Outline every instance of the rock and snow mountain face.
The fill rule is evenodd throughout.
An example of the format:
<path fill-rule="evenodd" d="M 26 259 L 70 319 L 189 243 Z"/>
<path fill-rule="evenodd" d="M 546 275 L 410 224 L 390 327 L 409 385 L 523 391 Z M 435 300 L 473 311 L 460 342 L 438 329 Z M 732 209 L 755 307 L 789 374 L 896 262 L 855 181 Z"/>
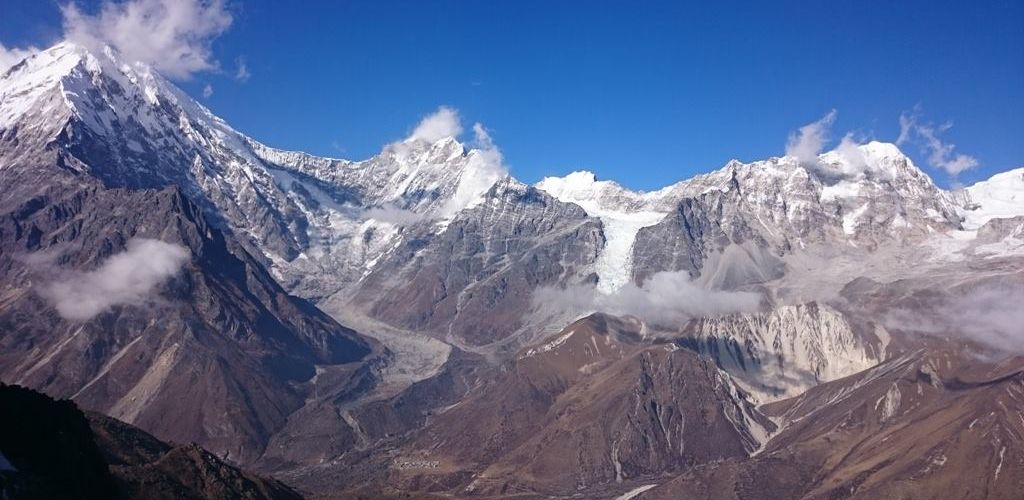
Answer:
<path fill-rule="evenodd" d="M 640 282 L 659 271 L 687 271 L 695 278 L 704 275 L 704 283 L 719 288 L 731 288 L 775 279 L 782 272 L 780 258 L 793 251 L 816 245 L 853 245 L 871 249 L 891 243 L 901 244 L 959 227 L 958 208 L 947 193 L 941 190 L 893 145 L 873 142 L 848 150 L 824 153 L 816 165 L 801 165 L 795 158 L 783 157 L 745 164 L 734 160 L 719 170 L 648 193 L 631 192 L 607 181 L 595 181 L 591 174 L 577 172 L 563 178 L 547 178 L 537 185 L 561 200 L 580 204 L 589 214 L 602 219 L 606 233 L 613 234 L 599 260 L 612 288 L 629 281 Z"/>
<path fill-rule="evenodd" d="M 997 174 L 986 180 L 965 188 L 956 194 L 962 197 L 963 206 L 962 213 L 964 219 L 964 230 L 976 230 L 992 219 L 1011 218 L 1024 215 L 1024 167 Z"/>
<path fill-rule="evenodd" d="M 658 224 L 672 210 L 674 198 L 669 190 L 647 193 L 632 192 L 611 181 L 598 181 L 593 173 L 578 170 L 564 177 L 546 177 L 535 186 L 564 202 L 576 204 L 585 210 L 588 215 L 600 219 L 605 240 L 605 244 L 594 264 L 594 270 L 598 278 L 597 289 L 606 293 L 613 292 L 631 281 L 634 255 L 633 248 L 638 233 L 642 228 Z"/>
<path fill-rule="evenodd" d="M 607 485 L 729 458 L 744 457 L 761 447 L 775 426 L 713 362 L 670 343 L 652 344 L 643 341 L 640 322 L 595 314 L 571 324 L 547 343 L 520 351 L 502 369 L 469 392 L 459 404 L 441 410 L 398 454 L 408 461 L 438 461 L 438 468 L 399 470 L 388 479 L 394 485 L 420 485 L 430 491 L 449 491 L 456 495 L 505 496 L 510 490 L 537 496 L 580 494 L 589 498 L 606 496 Z"/>
<path fill-rule="evenodd" d="M 498 151 L 486 140 L 473 150 L 453 138 L 399 140 L 364 162 L 332 159 L 273 149 L 239 133 L 145 65 L 124 62 L 111 50 L 96 54 L 66 42 L 33 56 L 0 76 L 0 305 L 0 374 L 137 423 L 162 436 L 195 440 L 235 461 L 255 463 L 323 492 L 346 469 L 345 488 L 366 477 L 369 491 L 393 480 L 408 490 L 500 495 L 514 489 L 561 494 L 638 486 L 629 482 L 697 468 L 735 473 L 751 484 L 763 484 L 762 469 L 747 456 L 771 448 L 773 424 L 755 404 L 842 384 L 867 368 L 930 346 L 909 332 L 869 323 L 892 304 L 885 296 L 864 310 L 839 307 L 870 278 L 903 283 L 934 273 L 936 281 L 899 305 L 914 312 L 947 283 L 1016 279 L 1024 252 L 1024 171 L 1016 169 L 952 194 L 939 188 L 892 144 L 844 145 L 807 165 L 787 156 L 748 163 L 731 161 L 721 169 L 644 194 L 580 171 L 529 186 L 505 174 Z M 160 292 L 177 307 L 159 320 L 138 304 L 115 308 L 83 325 L 63 320 L 33 292 L 33 269 L 11 252 L 64 251 L 59 265 L 89 270 L 136 234 L 180 243 L 199 259 Z M 658 336 L 630 322 L 596 315 L 534 345 L 533 291 L 543 288 L 585 289 L 609 297 L 665 273 L 686 273 L 698 288 L 761 294 L 761 312 L 698 318 Z M 888 390 L 901 379 L 841 401 L 825 399 L 837 416 L 882 411 L 892 423 L 903 418 Z M 808 446 L 799 457 L 784 457 L 801 478 L 823 461 L 815 436 L 844 431 L 846 420 L 801 442 L 788 430 L 785 439 Z M 364 339 L 285 291 L 316 301 L 323 310 L 373 328 L 385 346 Z M 432 460 L 441 456 L 439 471 L 395 471 L 395 460 Z M 557 467 L 574 459 L 576 477 Z M 193 399 L 196 377 L 207 382 Z"/>
<path fill-rule="evenodd" d="M 882 325 L 874 325 L 871 332 L 862 332 L 848 322 L 842 313 L 826 305 L 811 303 L 789 306 L 781 306 L 765 313 L 738 314 L 715 318 L 704 318 L 693 320 L 682 328 L 680 343 L 693 350 L 710 357 L 762 403 L 770 402 L 796 396 L 821 383 L 841 378 L 867 369 L 884 360 L 889 336 Z"/>
<path fill-rule="evenodd" d="M 4 164 L 14 166 L 50 161 L 97 178 L 109 187 L 156 188 L 175 184 L 207 211 L 213 222 L 236 237 L 265 262 L 286 288 L 297 294 L 460 343 L 479 345 L 499 343 L 520 331 L 532 288 L 594 283 L 599 292 L 611 293 L 628 283 L 641 284 L 654 273 L 685 271 L 705 287 L 728 289 L 747 287 L 777 279 L 788 271 L 785 256 L 808 248 L 844 246 L 866 250 L 903 244 L 960 228 L 958 201 L 940 189 L 893 145 L 874 142 L 825 153 L 814 166 L 786 157 L 746 164 L 734 161 L 719 170 L 648 193 L 636 193 L 583 172 L 547 179 L 530 188 L 503 176 L 499 154 L 489 143 L 472 150 L 451 137 L 429 142 L 413 138 L 387 145 L 379 155 L 364 161 L 330 159 L 270 148 L 236 131 L 143 64 L 125 63 L 111 49 L 97 55 L 65 42 L 15 65 L 0 81 L 0 133 L 6 145 L 2 153 Z M 986 197 L 999 215 L 1015 202 L 980 186 L 973 197 Z M 498 310 L 501 324 L 478 324 L 467 315 Z M 411 303 L 415 307 L 397 314 L 393 305 Z"/>
<path fill-rule="evenodd" d="M 201 442 L 208 448 L 239 463 L 257 459 L 269 439 L 302 404 L 311 388 L 305 383 L 319 371 L 353 372 L 376 344 L 342 326 L 309 303 L 288 295 L 258 262 L 208 223 L 201 210 L 173 186 L 160 191 L 110 189 L 47 168 L 52 184 L 7 184 L 0 212 L 0 380 L 32 387 L 56 397 L 72 399 L 84 408 L 108 414 L 176 442 Z M 140 292 L 135 284 L 145 280 L 145 270 L 125 261 L 125 246 L 138 237 L 175 245 L 185 257 L 183 267 L 150 294 Z M 127 298 L 89 314 L 69 314 L 55 307 L 52 296 L 62 289 L 63 303 L 78 306 L 95 296 L 111 294 Z M 146 253 L 134 259 L 167 259 Z"/>
<path fill-rule="evenodd" d="M 373 313 L 414 294 L 427 293 L 406 318 L 396 318 L 402 327 L 428 327 L 439 336 L 448 335 L 448 325 L 463 309 L 486 308 L 503 301 L 513 305 L 512 316 L 528 308 L 528 288 L 508 290 L 508 281 L 522 281 L 530 285 L 557 285 L 585 280 L 601 233 L 580 227 L 587 215 L 579 209 L 503 176 L 498 151 L 490 147 L 470 150 L 451 137 L 431 143 L 415 138 L 388 145 L 380 155 L 362 162 L 327 159 L 269 148 L 240 134 L 143 64 L 124 64 L 112 50 L 97 55 L 65 42 L 32 57 L 8 71 L 0 82 L 2 158 L 8 178 L 31 178 L 36 164 L 48 163 L 101 180 L 107 187 L 154 188 L 176 185 L 205 209 L 214 223 L 240 240 L 254 255 L 262 256 L 277 278 L 292 292 L 314 299 L 345 298 L 331 301 L 344 308 L 348 299 L 356 296 L 362 310 Z M 397 273 L 423 275 L 407 277 L 414 285 L 438 289 L 433 294 L 402 287 Z M 514 320 L 480 342 L 500 339 L 516 329 Z M 514 263 L 542 259 L 543 265 L 527 271 Z M 419 270 L 437 267 L 432 278 Z M 458 256 L 464 262 L 455 267 L 449 262 Z M 530 275 L 509 278 L 508 272 Z M 467 234 L 465 225 L 479 229 Z M 564 242 L 570 236 L 583 241 Z M 452 278 L 455 270 L 466 276 Z"/>

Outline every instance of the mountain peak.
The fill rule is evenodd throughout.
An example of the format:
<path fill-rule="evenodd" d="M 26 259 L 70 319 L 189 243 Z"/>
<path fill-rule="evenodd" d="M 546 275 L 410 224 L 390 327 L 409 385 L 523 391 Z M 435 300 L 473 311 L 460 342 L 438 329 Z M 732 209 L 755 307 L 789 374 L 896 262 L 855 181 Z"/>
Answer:
<path fill-rule="evenodd" d="M 870 141 L 866 143 L 858 146 L 862 151 L 875 157 L 901 157 L 905 158 L 906 156 L 895 143 L 876 141 Z"/>
<path fill-rule="evenodd" d="M 65 120 L 53 120 L 55 116 L 77 116 L 89 125 L 104 129 L 113 118 L 111 113 L 122 119 L 127 111 L 117 106 L 127 104 L 137 109 L 140 105 L 157 106 L 160 95 L 176 102 L 184 100 L 183 94 L 166 81 L 148 65 L 139 62 L 127 63 L 114 48 L 104 45 L 99 52 L 69 41 L 64 41 L 32 55 L 8 70 L 0 79 L 0 130 L 9 128 L 22 119 L 45 122 L 50 130 Z"/>
<path fill-rule="evenodd" d="M 554 191 L 573 191 L 593 189 L 594 185 L 598 182 L 596 176 L 592 171 L 580 170 L 574 171 L 562 177 L 552 176 L 544 177 L 541 181 L 537 183 L 537 187 L 550 193 Z"/>

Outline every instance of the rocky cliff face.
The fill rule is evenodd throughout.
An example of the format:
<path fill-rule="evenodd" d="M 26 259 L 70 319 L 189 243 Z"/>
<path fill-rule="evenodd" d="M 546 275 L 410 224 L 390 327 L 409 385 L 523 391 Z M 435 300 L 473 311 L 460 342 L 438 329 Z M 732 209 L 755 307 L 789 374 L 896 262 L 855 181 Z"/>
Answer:
<path fill-rule="evenodd" d="M 0 273 L 2 277 L 0 378 L 31 386 L 146 428 L 165 439 L 201 442 L 223 456 L 242 462 L 257 458 L 269 437 L 302 402 L 306 390 L 302 384 L 315 374 L 315 366 L 353 363 L 367 356 L 374 344 L 338 324 L 304 300 L 289 296 L 247 252 L 206 222 L 203 212 L 174 187 L 159 191 L 108 189 L 73 174 L 50 170 L 49 176 L 59 180 L 48 185 L 9 183 L 17 170 L 3 169 L 4 184 L 24 188 L 9 190 L 0 210 Z M 123 258 L 134 240 L 159 241 L 182 253 L 181 267 L 150 291 L 139 289 L 140 272 Z M 108 300 L 105 307 L 85 308 L 95 294 L 125 295 L 122 300 Z M 132 254 L 134 260 L 161 259 L 160 255 Z"/>
<path fill-rule="evenodd" d="M 1024 483 L 1020 442 L 1022 423 L 1016 411 L 1007 409 L 1019 407 L 1024 384 L 1019 357 L 988 365 L 956 351 L 919 352 L 901 356 L 859 374 L 815 387 L 800 397 L 770 406 L 767 410 L 783 428 L 763 451 L 751 460 L 730 460 L 711 467 L 694 469 L 675 478 L 658 483 L 637 498 L 651 499 L 693 497 L 720 499 L 759 498 L 878 498 L 882 497 L 929 498 L 953 496 L 967 498 L 1013 498 Z"/>
<path fill-rule="evenodd" d="M 633 248 L 634 261 L 647 263 L 634 269 L 634 280 L 641 281 L 657 271 L 686 271 L 714 285 L 729 288 L 770 281 L 783 275 L 781 257 L 814 246 L 834 247 L 851 246 L 874 249 L 880 246 L 920 241 L 933 232 L 946 231 L 960 227 L 955 203 L 893 145 L 872 142 L 856 148 L 858 166 L 851 165 L 849 157 L 833 152 L 823 154 L 816 165 L 803 165 L 788 157 L 746 164 L 731 162 L 724 169 L 680 183 L 671 190 L 682 200 L 660 223 L 640 230 Z"/>
<path fill-rule="evenodd" d="M 439 411 L 423 430 L 394 452 L 387 481 L 392 487 L 448 491 L 461 495 L 506 495 L 513 491 L 537 495 L 582 494 L 590 496 L 604 490 L 606 485 L 732 457 L 744 457 L 761 447 L 775 426 L 756 410 L 743 391 L 710 361 L 672 344 L 653 345 L 643 340 L 638 322 L 596 314 L 570 325 L 549 342 L 523 350 L 494 377 L 470 391 L 459 403 Z"/>
<path fill-rule="evenodd" d="M 593 283 L 601 293 L 611 293 L 630 281 L 639 284 L 658 271 L 686 271 L 710 288 L 737 288 L 773 280 L 785 273 L 784 256 L 809 247 L 855 246 L 867 249 L 907 242 L 959 226 L 958 205 L 892 145 L 872 143 L 823 155 L 811 166 L 786 157 L 750 163 L 731 162 L 720 170 L 649 193 L 637 193 L 584 172 L 542 181 L 535 192 L 500 174 L 500 157 L 489 143 L 472 150 L 450 137 L 431 142 L 412 137 L 386 146 L 379 155 L 364 161 L 330 159 L 273 149 L 239 133 L 143 64 L 126 64 L 112 51 L 94 55 L 72 44 L 60 44 L 9 70 L 2 82 L 4 162 L 12 166 L 56 162 L 101 180 L 107 187 L 158 188 L 174 185 L 205 210 L 213 225 L 232 234 L 290 290 L 310 299 L 355 298 L 346 305 L 386 321 L 479 346 L 503 340 L 518 328 L 514 318 L 524 311 L 524 295 L 534 287 Z M 469 321 L 461 311 L 475 311 L 484 305 L 507 316 L 499 325 Z M 397 303 L 415 303 L 411 311 L 395 312 Z M 423 270 L 410 269 L 410 258 Z"/>
<path fill-rule="evenodd" d="M 374 316 L 411 329 L 435 332 L 452 341 L 480 345 L 501 341 L 516 331 L 531 305 L 531 294 L 537 287 L 572 284 L 586 279 L 586 270 L 592 265 L 603 242 L 599 224 L 574 205 L 559 202 L 542 192 L 512 180 L 506 180 L 494 186 L 479 205 L 460 213 L 440 233 L 429 227 L 412 228 L 396 249 L 386 255 L 362 281 L 353 301 L 367 307 Z"/>
<path fill-rule="evenodd" d="M 528 186 L 505 174 L 498 150 L 487 139 L 471 149 L 453 137 L 396 141 L 368 160 L 348 161 L 273 149 L 239 133 L 146 66 L 65 43 L 28 58 L 0 78 L 0 379 L 27 384 L 141 426 L 162 438 L 197 441 L 230 461 L 252 463 L 317 491 L 408 492 L 499 496 L 511 494 L 609 496 L 627 493 L 706 496 L 826 496 L 845 491 L 898 495 L 906 491 L 884 482 L 924 477 L 930 488 L 947 484 L 886 452 L 876 433 L 926 420 L 931 425 L 997 410 L 988 403 L 1016 404 L 1014 379 L 985 376 L 965 393 L 940 378 L 943 393 L 905 382 L 917 376 L 900 363 L 937 348 L 935 338 L 969 335 L 957 345 L 1013 351 L 1005 333 L 984 336 L 947 313 L 976 291 L 1002 285 L 990 298 L 1017 292 L 1023 253 L 1019 169 L 953 193 L 942 191 L 891 143 L 845 144 L 809 163 L 786 157 L 727 166 L 646 194 L 579 172 Z M 687 306 L 688 298 L 643 288 L 659 275 L 697 295 L 753 296 L 742 315 L 726 301 L 665 326 L 596 314 L 574 323 L 540 324 L 531 314 L 540 289 L 579 296 L 571 308 L 588 314 L 615 301 L 616 313 Z M 218 466 L 197 450 L 183 449 L 166 460 L 169 468 L 194 465 L 214 475 Z M 1009 451 L 969 444 L 955 452 L 998 468 Z M 316 302 L 322 309 L 371 333 L 385 345 L 363 338 L 289 292 Z M 1012 447 L 1015 429 L 1007 416 L 986 429 Z M 997 472 L 986 484 L 1000 494 L 1010 473 Z M 138 261 L 159 279 L 140 279 L 128 264 Z M 910 455 L 918 441 L 889 436 Z M 169 261 L 146 250 L 171 251 Z M 978 321 L 998 329 L 1006 321 Z"/>
<path fill-rule="evenodd" d="M 811 303 L 792 306 L 782 306 L 765 313 L 743 314 L 693 320 L 682 328 L 679 342 L 684 346 L 709 357 L 764 403 L 796 396 L 821 383 L 841 378 L 870 368 L 886 358 L 885 351 L 890 337 L 883 326 L 872 324 L 866 327 L 852 326 L 842 313 L 826 305 Z"/>
<path fill-rule="evenodd" d="M 301 499 L 300 495 L 278 481 L 257 476 L 235 468 L 194 444 L 174 447 L 130 425 L 99 414 L 85 415 L 70 401 L 56 401 L 42 394 L 20 387 L 0 384 L 0 399 L 5 409 L 0 421 L 0 447 L 5 466 L 0 469 L 0 494 L 9 498 L 70 498 L 147 499 L 200 498 L 244 499 Z"/>

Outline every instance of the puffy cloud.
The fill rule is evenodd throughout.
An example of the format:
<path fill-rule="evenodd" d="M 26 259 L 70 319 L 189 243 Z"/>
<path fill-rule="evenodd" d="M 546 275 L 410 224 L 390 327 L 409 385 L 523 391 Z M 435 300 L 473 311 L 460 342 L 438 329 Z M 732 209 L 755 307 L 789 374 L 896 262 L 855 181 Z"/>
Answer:
<path fill-rule="evenodd" d="M 556 317 L 568 313 L 574 317 L 596 312 L 602 312 L 618 315 L 632 315 L 653 326 L 674 329 L 690 319 L 698 317 L 717 316 L 739 312 L 751 312 L 759 309 L 761 298 L 759 294 L 751 292 L 738 292 L 706 289 L 694 284 L 686 271 L 655 273 L 640 286 L 630 283 L 608 294 L 597 291 L 594 286 L 582 285 L 565 288 L 545 287 L 536 290 L 532 297 L 533 308 L 540 317 Z"/>
<path fill-rule="evenodd" d="M 67 273 L 41 287 L 39 293 L 52 304 L 63 318 L 74 321 L 85 321 L 116 305 L 143 303 L 150 295 L 155 287 L 176 274 L 189 259 L 190 253 L 186 248 L 158 240 L 141 238 L 129 240 L 126 251 L 110 257 L 93 271 Z"/>
<path fill-rule="evenodd" d="M 922 123 L 919 119 L 919 109 L 915 108 L 912 113 L 903 113 L 900 117 L 900 134 L 896 143 L 900 145 L 915 140 L 919 142 L 922 148 L 928 155 L 927 161 L 931 167 L 941 169 L 955 177 L 961 172 L 979 166 L 978 160 L 972 156 L 955 152 L 955 145 L 942 140 L 939 136 L 952 127 L 952 123 L 948 122 L 937 126 L 931 123 Z"/>
<path fill-rule="evenodd" d="M 820 180 L 827 185 L 833 185 L 838 182 L 854 182 L 868 177 L 881 180 L 891 179 L 892 171 L 882 163 L 874 160 L 865 152 L 863 140 L 857 138 L 855 134 L 851 132 L 843 136 L 838 145 L 831 151 L 821 156 L 819 163 L 807 166 L 817 174 Z"/>
<path fill-rule="evenodd" d="M 818 160 L 818 154 L 822 151 L 827 140 L 830 128 L 838 114 L 834 109 L 819 120 L 801 127 L 790 135 L 787 141 L 785 152 L 786 156 L 795 157 L 801 164 L 815 164 Z"/>
<path fill-rule="evenodd" d="M 65 35 L 67 39 L 98 51 L 105 45 L 112 46 L 128 59 L 149 64 L 168 77 L 186 79 L 197 72 L 215 69 L 218 64 L 212 59 L 211 42 L 230 27 L 233 17 L 221 0 L 132 0 L 121 4 L 105 0 L 96 14 L 84 13 L 74 2 L 61 6 Z"/>
<path fill-rule="evenodd" d="M 407 142 L 420 141 L 431 143 L 447 137 L 458 137 L 462 132 L 462 128 L 459 116 L 457 111 L 447 106 L 440 106 L 438 110 L 424 118 L 420 122 L 406 140 Z"/>
<path fill-rule="evenodd" d="M 839 144 L 835 149 L 836 153 L 842 161 L 841 167 L 845 176 L 855 176 L 863 172 L 868 169 L 868 164 L 866 156 L 860 148 L 861 143 L 853 138 L 853 133 L 847 133 L 841 140 Z"/>
<path fill-rule="evenodd" d="M 10 68 L 29 56 L 33 55 L 34 53 L 38 52 L 38 49 L 34 47 L 23 48 L 7 47 L 0 43 L 0 74 L 2 74 Z"/>
<path fill-rule="evenodd" d="M 439 215 L 443 217 L 448 217 L 459 211 L 471 206 L 477 201 L 496 183 L 508 175 L 508 169 L 505 165 L 502 154 L 483 125 L 476 122 L 473 127 L 474 139 L 473 144 L 475 148 L 469 153 L 467 163 L 460 177 L 458 186 L 454 195 L 441 209 Z"/>
<path fill-rule="evenodd" d="M 237 67 L 234 78 L 239 81 L 246 82 L 250 79 L 251 75 L 246 62 L 245 59 L 240 57 L 236 61 Z"/>
<path fill-rule="evenodd" d="M 474 137 L 471 144 L 473 148 L 466 156 L 466 162 L 461 171 L 455 193 L 431 216 L 441 218 L 447 218 L 481 200 L 483 196 L 494 184 L 508 175 L 508 169 L 504 162 L 503 155 L 483 125 L 476 122 L 473 126 Z M 385 149 L 404 156 L 417 148 L 416 144 L 430 144 L 448 137 L 458 137 L 463 131 L 458 111 L 446 106 L 441 106 L 433 113 L 422 119 L 410 135 L 402 141 L 389 144 Z M 386 218 L 393 214 L 386 210 L 377 214 Z M 401 220 L 407 219 L 402 215 Z"/>
<path fill-rule="evenodd" d="M 208 98 L 212 96 L 214 92 L 212 85 L 208 84 L 206 84 L 203 89 L 202 91 L 202 95 L 204 98 Z"/>
<path fill-rule="evenodd" d="M 386 204 L 381 206 L 367 209 L 362 214 L 362 219 L 369 219 L 390 224 L 397 226 L 406 226 L 422 220 L 424 216 L 415 212 L 401 208 L 393 204 Z"/>

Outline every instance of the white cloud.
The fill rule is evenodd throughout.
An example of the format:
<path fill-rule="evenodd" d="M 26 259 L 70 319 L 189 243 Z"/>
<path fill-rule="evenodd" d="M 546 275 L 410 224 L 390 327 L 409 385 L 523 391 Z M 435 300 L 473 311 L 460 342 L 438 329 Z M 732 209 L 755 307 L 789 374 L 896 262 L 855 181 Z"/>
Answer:
<path fill-rule="evenodd" d="M 841 140 L 835 150 L 842 161 L 841 167 L 844 175 L 852 177 L 859 175 L 868 169 L 867 159 L 860 147 L 860 142 L 855 140 L 852 133 L 847 133 Z"/>
<path fill-rule="evenodd" d="M 464 209 L 474 206 L 494 184 L 509 175 L 500 150 L 494 143 L 490 135 L 481 123 L 477 123 L 473 125 L 474 138 L 471 144 L 473 149 L 466 154 L 465 164 L 462 168 L 455 193 L 431 215 L 440 218 L 447 218 Z M 417 144 L 431 144 L 448 137 L 457 138 L 463 130 L 458 111 L 446 106 L 441 106 L 433 113 L 423 118 L 408 137 L 402 141 L 389 144 L 384 149 L 399 155 L 405 155 L 417 148 Z M 384 213 L 385 218 L 391 214 Z"/>
<path fill-rule="evenodd" d="M 1024 308 L 1020 308 L 1024 301 L 1024 286 L 1005 285 L 982 287 L 954 300 L 945 314 L 950 324 L 957 325 L 961 333 L 972 339 L 999 350 L 1007 352 L 1024 353 L 1024 313 Z"/>
<path fill-rule="evenodd" d="M 462 128 L 459 116 L 457 111 L 447 106 L 440 106 L 438 110 L 424 118 L 421 121 L 406 140 L 406 142 L 419 141 L 431 143 L 447 137 L 458 137 L 462 132 Z"/>
<path fill-rule="evenodd" d="M 237 67 L 235 75 L 235 79 L 242 82 L 246 82 L 250 79 L 251 75 L 246 62 L 245 59 L 240 57 L 236 61 Z"/>
<path fill-rule="evenodd" d="M 915 107 L 915 114 L 901 113 L 899 119 L 900 129 L 900 133 L 897 139 L 896 143 L 898 146 L 902 146 L 909 141 L 913 132 L 913 127 L 916 121 L 915 117 L 917 112 Z"/>
<path fill-rule="evenodd" d="M 796 158 L 800 163 L 809 165 L 817 163 L 818 157 L 828 139 L 829 130 L 836 117 L 837 113 L 834 109 L 819 120 L 801 127 L 796 131 L 790 134 L 786 144 L 785 155 Z"/>
<path fill-rule="evenodd" d="M 0 43 L 0 76 L 10 68 L 29 56 L 33 55 L 34 53 L 38 52 L 38 49 L 34 47 L 22 48 L 13 47 L 9 48 Z"/>
<path fill-rule="evenodd" d="M 390 224 L 397 226 L 406 226 L 422 220 L 424 216 L 415 212 L 401 208 L 393 204 L 386 204 L 381 206 L 367 209 L 362 213 L 362 219 L 369 219 Z"/>
<path fill-rule="evenodd" d="M 901 145 L 913 140 L 918 140 L 922 148 L 928 155 L 927 162 L 931 167 L 941 169 L 955 177 L 961 172 L 979 166 L 978 160 L 972 156 L 955 152 L 955 144 L 944 142 L 939 136 L 952 127 L 952 123 L 948 122 L 939 126 L 929 123 L 923 123 L 918 120 L 919 109 L 915 108 L 914 112 L 900 114 L 900 133 L 896 144 Z"/>
<path fill-rule="evenodd" d="M 122 4 L 104 0 L 97 14 L 84 13 L 74 2 L 61 6 L 65 38 L 97 51 L 109 44 L 130 60 L 147 63 L 168 77 L 186 79 L 197 72 L 215 69 L 218 64 L 212 59 L 211 44 L 214 39 L 228 29 L 232 22 L 232 16 L 221 0 L 131 0 Z"/>
<path fill-rule="evenodd" d="M 846 134 L 832 152 L 827 153 L 818 164 L 811 166 L 823 182 L 830 185 L 835 182 L 848 181 L 859 181 L 869 175 L 875 179 L 891 179 L 892 172 L 883 165 L 869 161 L 869 157 L 862 148 L 864 141 L 858 139 L 853 132 Z"/>
<path fill-rule="evenodd" d="M 174 275 L 189 259 L 189 251 L 180 245 L 167 243 L 159 240 L 137 238 L 129 241 L 125 251 L 110 257 L 94 270 L 86 272 L 74 272 L 66 274 L 60 278 L 41 287 L 40 294 L 52 304 L 63 318 L 74 321 L 85 321 L 115 305 L 144 303 L 155 287 Z"/>
<path fill-rule="evenodd" d="M 474 135 L 473 144 L 475 148 L 469 153 L 467 163 L 460 177 L 459 184 L 454 195 L 441 209 L 439 215 L 443 217 L 451 216 L 457 212 L 474 205 L 496 183 L 508 175 L 508 169 L 504 163 L 503 156 L 482 124 L 476 122 L 473 127 Z"/>
<path fill-rule="evenodd" d="M 976 342 L 985 347 L 1008 353 L 1024 354 L 1024 310 L 1020 306 L 1024 301 L 1024 283 L 989 283 L 967 290 L 954 291 L 942 301 L 919 310 L 895 309 L 887 311 L 882 317 L 886 328 L 899 329 L 945 337 L 961 338 Z"/>
<path fill-rule="evenodd" d="M 752 312 L 758 310 L 761 298 L 759 294 L 751 292 L 736 292 L 704 289 L 693 283 L 686 271 L 655 273 L 640 286 L 630 283 L 609 294 L 598 292 L 595 287 L 585 285 L 569 287 L 564 289 L 549 287 L 539 288 L 532 297 L 533 309 L 542 317 L 557 317 L 569 312 L 573 317 L 596 312 L 603 312 L 615 315 L 633 315 L 650 325 L 674 330 L 690 319 L 698 317 L 717 316 L 739 312 Z"/>
<path fill-rule="evenodd" d="M 202 91 L 202 95 L 204 98 L 208 98 L 212 96 L 214 92 L 211 84 L 206 84 L 203 89 Z"/>
<path fill-rule="evenodd" d="M 482 149 L 495 149 L 493 140 L 487 130 L 481 123 L 477 122 L 472 127 L 474 134 L 474 147 Z"/>

